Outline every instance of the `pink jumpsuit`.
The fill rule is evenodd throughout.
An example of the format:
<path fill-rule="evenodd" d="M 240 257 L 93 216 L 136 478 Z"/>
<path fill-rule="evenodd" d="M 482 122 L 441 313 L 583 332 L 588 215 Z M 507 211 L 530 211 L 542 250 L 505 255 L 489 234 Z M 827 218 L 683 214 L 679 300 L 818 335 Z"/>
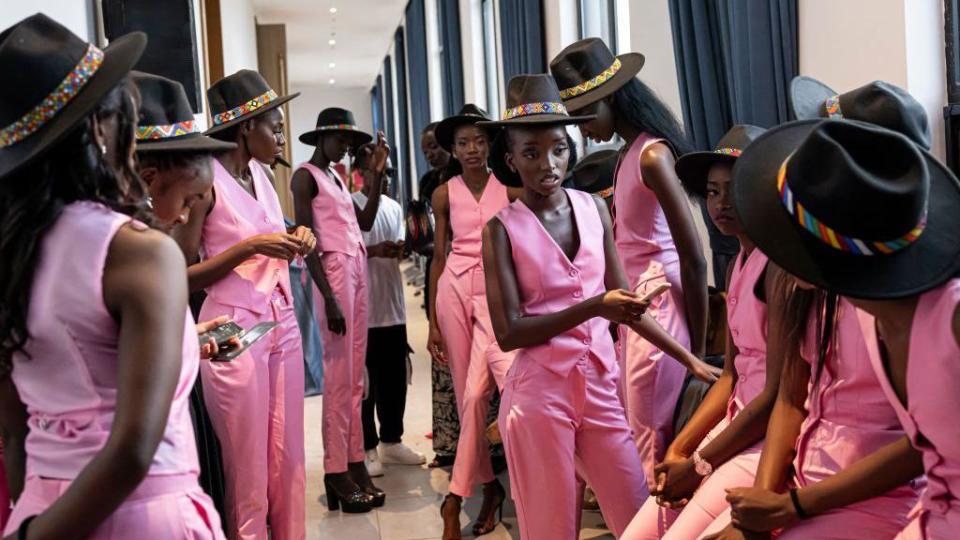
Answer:
<path fill-rule="evenodd" d="M 762 281 L 768 258 L 758 249 L 754 249 L 745 259 L 743 250 L 736 259 L 730 280 L 727 302 L 729 329 L 738 353 L 734 360 L 737 377 L 728 405 L 726 416 L 711 430 L 697 448 L 702 449 L 726 428 L 730 423 L 764 388 L 766 380 L 767 305 L 757 298 L 754 291 L 757 283 Z M 725 489 L 733 487 L 752 486 L 763 444 L 761 440 L 722 464 L 701 484 L 688 504 L 681 512 L 660 507 L 653 498 L 647 500 L 622 538 L 631 540 L 665 538 L 680 539 L 697 538 L 728 506 Z"/>
<path fill-rule="evenodd" d="M 509 204 L 506 188 L 491 173 L 479 203 L 460 175 L 448 181 L 449 211 L 452 234 L 452 248 L 437 286 L 437 323 L 441 332 L 454 386 L 460 421 L 460 433 L 450 485 L 450 492 L 468 498 L 476 485 L 491 482 L 494 478 L 489 453 L 489 444 L 484 436 L 489 403 L 495 387 L 501 387 L 514 355 L 502 352 L 496 342 L 489 316 L 481 251 L 482 231 L 488 220 Z"/>
<path fill-rule="evenodd" d="M 324 369 L 322 433 L 324 452 L 324 471 L 329 474 L 342 473 L 348 471 L 348 463 L 364 462 L 364 451 L 361 413 L 367 338 L 367 271 L 366 252 L 356 214 L 354 202 L 345 185 L 336 177 L 309 163 L 299 166 L 309 172 L 317 183 L 318 195 L 311 200 L 314 229 L 317 240 L 317 249 L 329 283 L 345 320 L 346 334 L 342 336 L 329 331 L 324 300 L 315 283 L 313 288 L 318 321 L 323 343 L 323 365 Z"/>
<path fill-rule="evenodd" d="M 905 408 L 891 385 L 880 357 L 875 322 L 863 313 L 860 318 L 871 354 L 873 368 L 912 445 L 922 452 L 927 483 L 919 504 L 909 516 L 913 519 L 896 538 L 937 540 L 957 538 L 960 532 L 960 426 L 953 413 L 960 408 L 960 394 L 957 389 L 960 378 L 960 349 L 953 333 L 953 318 L 960 303 L 960 279 L 954 277 L 944 285 L 920 295 L 911 326 L 906 382 L 909 404 Z"/>
<path fill-rule="evenodd" d="M 279 540 L 297 540 L 305 537 L 305 461 L 304 438 L 304 368 L 301 339 L 292 302 L 288 262 L 257 254 L 243 262 L 222 279 L 206 289 L 208 295 L 201 309 L 200 320 L 210 320 L 225 314 L 245 329 L 266 321 L 276 322 L 278 327 L 231 362 L 200 362 L 205 403 L 222 450 L 226 489 L 225 511 L 229 538 L 266 539 L 268 521 L 272 537 Z M 236 182 L 218 161 L 214 160 L 214 186 L 215 202 L 205 221 L 202 232 L 203 257 L 210 258 L 255 235 L 286 231 L 277 195 L 263 169 L 255 160 L 250 162 L 256 199 Z"/>
<path fill-rule="evenodd" d="M 640 163 L 643 152 L 652 145 L 664 141 L 642 133 L 625 154 L 617 172 L 613 206 L 616 245 L 631 286 L 640 285 L 638 292 L 643 293 L 666 281 L 672 285 L 670 291 L 658 298 L 647 312 L 684 347 L 689 347 L 690 340 L 685 313 L 678 254 L 662 208 L 655 194 L 643 181 Z M 633 432 L 649 487 L 655 487 L 653 468 L 661 460 L 672 437 L 673 416 L 686 373 L 684 366 L 665 354 L 639 335 L 621 326 L 619 359 L 623 377 L 621 389 L 628 422 Z"/>
<path fill-rule="evenodd" d="M 577 538 L 578 476 L 586 481 L 596 493 L 607 524 L 618 538 L 648 494 L 640 463 L 617 391 L 619 375 L 608 321 L 596 317 L 537 346 L 520 349 L 506 379 L 499 417 L 511 479 L 511 493 L 516 504 L 521 538 L 529 540 L 568 540 Z M 519 199 L 497 215 L 509 235 L 523 314 L 527 316 L 545 315 L 559 311 L 606 292 L 603 226 L 594 200 L 590 194 L 567 189 L 580 239 L 578 254 L 570 261 L 532 212 Z"/>
<path fill-rule="evenodd" d="M 28 412 L 26 484 L 3 534 L 15 534 L 24 518 L 41 513 L 57 500 L 107 442 L 116 410 L 119 325 L 104 305 L 102 280 L 106 258 L 114 235 L 132 219 L 93 202 L 77 202 L 69 204 L 42 240 L 39 265 L 33 282 L 27 326 L 30 336 L 25 352 L 14 355 L 13 381 Z M 198 485 L 199 468 L 188 403 L 198 369 L 199 351 L 194 320 L 188 311 L 184 313 L 183 358 L 165 432 L 144 480 L 110 517 L 101 524 L 89 538 L 96 540 L 124 540 L 132 538 L 197 539 L 224 539 L 212 502 Z"/>

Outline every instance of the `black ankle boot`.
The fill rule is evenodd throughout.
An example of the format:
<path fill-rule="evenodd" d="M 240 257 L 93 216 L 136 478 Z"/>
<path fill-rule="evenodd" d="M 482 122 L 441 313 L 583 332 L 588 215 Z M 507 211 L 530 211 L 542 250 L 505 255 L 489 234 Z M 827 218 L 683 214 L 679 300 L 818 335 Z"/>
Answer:
<path fill-rule="evenodd" d="M 328 508 L 332 511 L 340 509 L 346 513 L 366 513 L 372 509 L 373 498 L 359 488 L 351 478 L 348 472 L 324 475 L 324 484 L 328 502 Z"/>
<path fill-rule="evenodd" d="M 354 463 L 348 463 L 348 471 L 352 480 L 357 484 L 361 491 L 372 497 L 371 507 L 382 507 L 385 502 L 385 492 L 374 485 L 365 466 L 364 462 L 356 462 Z"/>

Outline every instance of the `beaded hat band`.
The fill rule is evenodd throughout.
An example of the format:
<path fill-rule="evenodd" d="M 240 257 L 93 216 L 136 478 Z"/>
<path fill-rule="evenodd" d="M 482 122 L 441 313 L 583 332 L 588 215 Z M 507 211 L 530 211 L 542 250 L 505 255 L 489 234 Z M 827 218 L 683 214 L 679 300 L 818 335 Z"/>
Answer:
<path fill-rule="evenodd" d="M 247 115 L 265 106 L 278 98 L 278 94 L 272 89 L 236 107 L 213 116 L 213 122 L 214 126 L 218 126 Z"/>
<path fill-rule="evenodd" d="M 201 132 L 193 119 L 181 122 L 167 125 L 148 125 L 138 126 L 136 134 L 137 141 L 168 139 Z"/>
<path fill-rule="evenodd" d="M 567 116 L 568 114 L 567 110 L 563 104 L 558 102 L 537 102 L 533 103 L 527 103 L 505 110 L 503 114 L 503 120 L 508 120 L 521 117 L 544 114 L 557 114 Z"/>
<path fill-rule="evenodd" d="M 612 64 L 612 65 L 594 77 L 577 85 L 560 91 L 560 95 L 562 99 L 567 100 L 590 91 L 600 86 L 608 81 L 621 69 L 622 65 L 621 61 L 618 57 Z"/>

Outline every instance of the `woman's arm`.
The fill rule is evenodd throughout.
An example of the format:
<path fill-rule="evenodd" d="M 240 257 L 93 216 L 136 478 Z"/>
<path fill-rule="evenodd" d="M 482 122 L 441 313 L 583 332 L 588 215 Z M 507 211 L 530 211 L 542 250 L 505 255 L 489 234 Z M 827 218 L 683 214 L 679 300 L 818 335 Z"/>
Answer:
<path fill-rule="evenodd" d="M 125 226 L 117 234 L 110 245 L 103 277 L 103 301 L 119 324 L 116 411 L 106 444 L 83 469 L 65 492 L 29 526 L 29 539 L 85 539 L 117 509 L 146 476 L 165 430 L 176 385 L 180 375 L 188 292 L 184 258 L 175 244 L 163 234 L 155 231 L 137 231 Z"/>
<path fill-rule="evenodd" d="M 704 357 L 705 351 L 708 306 L 707 289 L 707 268 L 702 246 L 688 202 L 674 168 L 675 162 L 673 154 L 666 145 L 657 143 L 653 145 L 645 151 L 641 157 L 641 167 L 644 183 L 654 191 L 663 210 L 680 259 L 681 277 L 686 314 L 691 340 L 691 351 L 699 358 Z"/>
<path fill-rule="evenodd" d="M 9 374 L 0 375 L 0 422 L 0 434 L 3 440 L 3 455 L 6 478 L 11 498 L 16 501 L 22 492 L 26 473 L 26 461 L 25 440 L 28 433 L 28 413 Z"/>
<path fill-rule="evenodd" d="M 446 362 L 442 337 L 437 320 L 437 309 L 436 302 L 438 282 L 445 268 L 448 250 L 448 245 L 452 235 L 449 218 L 449 207 L 448 184 L 443 184 L 435 189 L 431 199 L 435 222 L 433 253 L 429 276 L 430 284 L 428 301 L 430 318 L 429 326 L 428 350 L 434 360 L 440 362 Z"/>

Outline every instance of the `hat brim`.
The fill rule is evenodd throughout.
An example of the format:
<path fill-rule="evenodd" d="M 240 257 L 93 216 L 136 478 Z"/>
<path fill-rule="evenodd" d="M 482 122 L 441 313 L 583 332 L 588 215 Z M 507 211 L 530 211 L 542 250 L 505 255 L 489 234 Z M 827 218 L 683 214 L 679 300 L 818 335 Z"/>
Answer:
<path fill-rule="evenodd" d="M 136 148 L 137 152 L 158 152 L 163 151 L 176 152 L 212 152 L 210 153 L 229 151 L 238 148 L 235 143 L 222 141 L 197 133 L 169 139 L 147 140 L 138 141 Z"/>
<path fill-rule="evenodd" d="M 611 95 L 624 86 L 640 72 L 645 62 L 645 57 L 639 53 L 625 53 L 616 57 L 621 61 L 621 67 L 614 76 L 599 86 L 579 95 L 564 101 L 566 108 L 570 111 L 577 111 Z"/>
<path fill-rule="evenodd" d="M 705 199 L 707 180 L 710 168 L 717 163 L 727 163 L 731 165 L 736 164 L 737 156 L 713 152 L 701 151 L 686 154 L 679 158 L 675 165 L 675 170 L 685 189 L 689 194 Z"/>
<path fill-rule="evenodd" d="M 735 208 L 744 230 L 754 243 L 775 263 L 802 280 L 845 296 L 867 299 L 893 299 L 915 295 L 934 288 L 954 276 L 960 268 L 960 242 L 956 241 L 956 231 L 960 229 L 960 184 L 943 165 L 925 150 L 918 148 L 925 160 L 930 176 L 930 188 L 926 229 L 914 244 L 893 254 L 872 256 L 861 256 L 837 250 L 823 243 L 795 222 L 782 204 L 777 187 L 777 176 L 780 166 L 812 130 L 822 123 L 837 120 L 805 120 L 785 124 L 769 131 L 751 143 L 750 149 L 737 159 L 733 175 Z"/>
<path fill-rule="evenodd" d="M 214 126 L 204 132 L 204 135 L 208 135 L 222 131 L 242 122 L 261 115 L 269 111 L 277 108 L 300 95 L 300 91 L 292 94 L 282 96 L 259 108 L 243 116 L 231 120 L 225 123 Z"/>
<path fill-rule="evenodd" d="M 805 76 L 797 76 L 790 83 L 790 102 L 792 110 L 796 119 L 801 120 L 822 118 L 821 112 L 824 103 L 828 98 L 838 94 L 833 89 L 818 80 Z"/>
<path fill-rule="evenodd" d="M 146 45 L 146 35 L 140 32 L 133 32 L 118 38 L 103 50 L 104 56 L 101 65 L 80 91 L 52 118 L 34 133 L 17 143 L 0 149 L 0 179 L 31 163 L 42 155 L 45 150 L 57 143 L 83 121 L 100 103 L 104 96 L 114 89 L 130 71 L 139 59 Z"/>
<path fill-rule="evenodd" d="M 456 115 L 443 119 L 437 126 L 434 133 L 438 143 L 442 148 L 448 152 L 452 151 L 454 137 L 456 129 L 464 125 L 480 125 L 488 120 L 482 117 L 475 115 Z"/>
<path fill-rule="evenodd" d="M 372 135 L 362 131 L 357 130 L 337 129 L 315 129 L 299 135 L 298 140 L 302 143 L 311 146 L 317 146 L 320 136 L 325 133 L 341 133 L 351 137 L 350 145 L 354 148 L 372 141 L 373 139 Z"/>
<path fill-rule="evenodd" d="M 597 115 L 570 116 L 557 114 L 537 114 L 496 121 L 486 121 L 478 122 L 479 126 L 486 128 L 494 129 L 510 127 L 571 125 L 575 125 L 585 123 L 595 119 Z"/>

